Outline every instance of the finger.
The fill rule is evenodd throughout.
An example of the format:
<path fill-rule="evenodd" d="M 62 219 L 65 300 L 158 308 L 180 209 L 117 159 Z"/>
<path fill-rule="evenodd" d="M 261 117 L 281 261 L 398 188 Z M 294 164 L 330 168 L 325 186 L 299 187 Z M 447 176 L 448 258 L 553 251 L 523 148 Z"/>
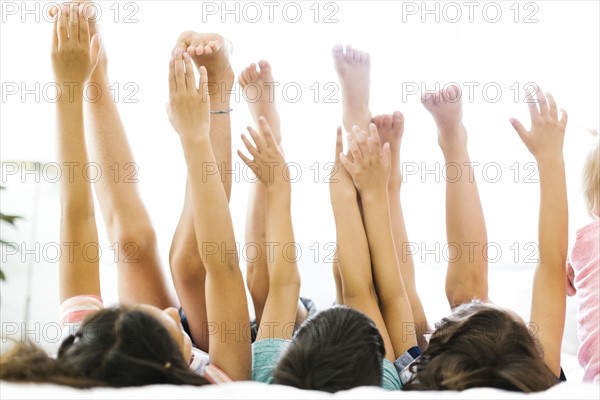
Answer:
<path fill-rule="evenodd" d="M 562 128 L 562 129 L 566 129 L 568 118 L 567 112 L 563 109 L 561 109 L 561 117 L 560 121 Z"/>
<path fill-rule="evenodd" d="M 59 21 L 57 18 L 54 22 L 52 40 L 52 49 L 54 50 L 58 50 L 59 42 L 59 33 L 58 31 Z"/>
<path fill-rule="evenodd" d="M 245 146 L 249 152 L 252 156 L 252 157 L 257 158 L 259 154 L 258 150 L 243 133 L 241 136 L 241 138 Z"/>
<path fill-rule="evenodd" d="M 79 42 L 87 46 L 90 42 L 90 38 L 89 23 L 88 18 L 85 14 L 86 12 L 84 7 L 79 7 L 78 13 L 79 25 Z"/>
<path fill-rule="evenodd" d="M 186 86 L 184 73 L 183 60 L 183 56 L 181 51 L 177 49 L 176 54 L 174 61 L 175 67 L 175 78 L 177 85 L 177 91 L 181 91 L 185 90 Z"/>
<path fill-rule="evenodd" d="M 354 161 L 359 161 L 363 159 L 363 155 L 359 146 L 357 142 L 356 134 L 352 132 L 348 135 L 349 143 L 349 149 Z"/>
<path fill-rule="evenodd" d="M 555 99 L 553 97 L 549 92 L 546 92 L 546 98 L 548 102 L 549 108 L 549 113 L 553 120 L 559 119 L 558 118 L 558 111 Z"/>
<path fill-rule="evenodd" d="M 363 158 L 366 159 L 371 157 L 371 153 L 368 142 L 367 136 L 365 132 L 360 132 L 360 133 L 356 135 L 356 140 L 357 144 L 360 149 Z"/>
<path fill-rule="evenodd" d="M 246 165 L 250 166 L 253 162 L 253 161 L 241 152 L 242 151 L 238 149 L 237 152 L 238 155 Z"/>
<path fill-rule="evenodd" d="M 200 94 L 202 95 L 202 99 L 205 101 L 209 101 L 208 90 L 208 85 L 207 70 L 204 66 L 200 66 L 199 71 L 199 84 Z"/>
<path fill-rule="evenodd" d="M 375 150 L 379 153 L 380 145 L 380 139 L 377 127 L 373 122 L 369 126 L 369 136 L 372 141 L 373 146 L 371 149 L 371 151 Z"/>
<path fill-rule="evenodd" d="M 69 9 L 68 22 L 68 26 L 69 38 L 70 40 L 79 41 L 79 11 L 77 5 L 71 5 Z"/>
<path fill-rule="evenodd" d="M 267 146 L 266 142 L 264 139 L 263 135 L 262 135 L 251 127 L 247 127 L 247 129 L 251 136 L 256 146 L 259 151 L 266 148 Z"/>
<path fill-rule="evenodd" d="M 348 152 L 347 151 L 346 156 L 350 162 L 354 163 L 354 157 L 350 151 L 349 149 Z"/>
<path fill-rule="evenodd" d="M 67 26 L 69 18 L 67 9 L 68 10 L 67 6 L 63 5 L 60 12 L 58 16 L 58 34 L 59 46 L 65 45 L 68 40 L 68 26 Z"/>
<path fill-rule="evenodd" d="M 549 115 L 549 110 L 548 103 L 540 87 L 536 85 L 536 95 L 538 102 L 540 113 L 544 117 Z"/>
<path fill-rule="evenodd" d="M 339 155 L 344 152 L 343 151 L 343 147 L 342 128 L 340 127 L 337 128 L 336 143 L 336 147 L 335 160 L 339 160 Z"/>
<path fill-rule="evenodd" d="M 259 117 L 259 121 L 260 129 L 263 135 L 265 142 L 269 147 L 275 145 L 275 141 L 273 135 L 272 130 L 268 122 L 263 116 Z"/>
<path fill-rule="evenodd" d="M 345 154 L 341 153 L 337 156 L 339 156 L 340 161 L 345 169 L 351 174 L 351 170 L 353 169 L 353 163 L 347 158 Z"/>
<path fill-rule="evenodd" d="M 511 118 L 510 121 L 513 127 L 519 135 L 522 141 L 525 142 L 528 136 L 528 132 L 527 131 L 523 126 L 520 121 L 514 118 Z"/>
<path fill-rule="evenodd" d="M 52 6 L 48 8 L 48 15 L 50 18 L 54 18 L 59 12 L 59 10 L 57 6 Z"/>
<path fill-rule="evenodd" d="M 540 113 L 538 106 L 538 102 L 534 99 L 534 92 L 526 90 L 525 89 L 526 96 L 525 96 L 528 106 L 530 114 L 530 118 L 533 120 L 539 119 Z"/>
<path fill-rule="evenodd" d="M 183 57 L 185 70 L 185 80 L 186 88 L 190 91 L 196 90 L 194 75 L 193 67 L 190 55 L 186 52 L 187 53 L 183 53 Z"/>
<path fill-rule="evenodd" d="M 169 87 L 170 95 L 172 96 L 177 90 L 177 85 L 175 77 L 174 61 L 174 57 L 171 57 L 169 63 Z"/>

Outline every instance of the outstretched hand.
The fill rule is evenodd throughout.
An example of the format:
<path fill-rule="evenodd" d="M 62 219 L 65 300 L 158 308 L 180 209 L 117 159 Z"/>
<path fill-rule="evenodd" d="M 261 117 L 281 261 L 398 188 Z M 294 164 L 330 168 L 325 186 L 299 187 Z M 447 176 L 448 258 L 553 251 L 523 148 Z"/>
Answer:
<path fill-rule="evenodd" d="M 76 4 L 62 5 L 59 12 L 56 11 L 52 44 L 52 61 L 55 77 L 58 84 L 71 83 L 78 83 L 82 85 L 88 80 L 97 64 L 100 51 L 100 39 L 98 33 L 90 37 L 89 17 L 86 13 L 86 8 L 80 7 Z"/>
<path fill-rule="evenodd" d="M 379 135 L 375 124 L 369 124 L 369 135 L 355 125 L 349 135 L 349 145 L 351 157 L 344 155 L 342 152 L 339 157 L 341 162 L 352 178 L 355 186 L 361 195 L 367 192 L 375 190 L 387 190 L 388 183 L 391 165 L 391 156 L 389 142 L 381 148 Z"/>
<path fill-rule="evenodd" d="M 199 69 L 200 78 L 197 88 L 194 75 L 194 70 L 190 55 L 176 49 L 175 56 L 171 58 L 169 68 L 169 83 L 170 101 L 167 108 L 167 111 L 171 124 L 180 136 L 182 140 L 186 140 L 202 138 L 208 138 L 210 127 L 210 100 L 207 91 L 207 70 L 202 65 Z"/>
<path fill-rule="evenodd" d="M 287 166 L 282 152 L 276 142 L 271 129 L 268 123 L 264 117 L 259 117 L 259 123 L 260 127 L 259 132 L 250 127 L 247 128 L 252 139 L 252 143 L 243 133 L 241 136 L 242 140 L 253 159 L 251 159 L 238 150 L 238 155 L 246 165 L 252 169 L 256 176 L 267 188 L 278 185 L 290 185 L 290 181 L 286 173 Z"/>
<path fill-rule="evenodd" d="M 554 99 L 550 93 L 543 94 L 538 86 L 535 94 L 538 102 L 532 101 L 528 102 L 531 120 L 531 130 L 526 130 L 520 121 L 512 117 L 510 122 L 534 157 L 538 160 L 550 157 L 562 157 L 563 144 L 567 122 L 567 113 L 561 108 L 561 115 L 559 119 L 557 106 Z"/>

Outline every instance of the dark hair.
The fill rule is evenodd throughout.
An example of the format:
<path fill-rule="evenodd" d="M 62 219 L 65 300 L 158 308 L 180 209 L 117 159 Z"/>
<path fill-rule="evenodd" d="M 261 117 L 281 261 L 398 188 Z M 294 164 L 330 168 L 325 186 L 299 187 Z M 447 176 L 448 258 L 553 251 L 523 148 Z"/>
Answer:
<path fill-rule="evenodd" d="M 549 369 L 544 362 L 542 353 L 537 342 L 525 325 L 517 321 L 506 311 L 474 301 L 456 308 L 452 315 L 442 320 L 437 329 L 432 335 L 428 346 L 419 359 L 410 366 L 410 370 L 413 374 L 411 381 L 404 386 L 403 390 L 454 390 L 459 391 L 479 387 L 490 387 L 513 391 L 528 392 L 543 391 L 558 383 L 558 379 Z"/>
<path fill-rule="evenodd" d="M 321 312 L 305 322 L 299 329 L 287 350 L 279 361 L 273 373 L 273 383 L 297 387 L 298 388 L 325 391 L 331 393 L 360 386 L 382 386 L 384 351 L 383 339 L 373 321 L 365 315 L 348 307 L 337 306 Z"/>
<path fill-rule="evenodd" d="M 0 359 L 0 379 L 20 382 L 53 383 L 82 388 L 101 386 L 117 387 L 140 386 L 152 384 L 203 385 L 209 382 L 189 370 L 188 360 L 184 360 L 180 349 L 161 323 L 153 317 L 141 311 L 124 307 L 103 309 L 86 318 L 75 335 L 70 335 L 61 344 L 56 359 L 49 357 L 44 350 L 29 342 L 19 343 Z"/>

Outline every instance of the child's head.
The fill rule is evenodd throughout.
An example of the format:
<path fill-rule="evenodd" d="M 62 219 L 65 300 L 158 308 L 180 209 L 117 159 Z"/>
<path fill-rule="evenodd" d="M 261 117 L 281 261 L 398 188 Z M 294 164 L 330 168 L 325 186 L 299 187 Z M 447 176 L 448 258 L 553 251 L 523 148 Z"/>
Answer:
<path fill-rule="evenodd" d="M 592 215 L 596 217 L 600 217 L 600 153 L 599 144 L 596 140 L 596 142 L 587 158 L 584 169 L 584 190 L 588 211 Z"/>
<path fill-rule="evenodd" d="M 335 392 L 361 386 L 381 386 L 383 374 L 383 360 L 385 352 L 383 340 L 373 321 L 358 311 L 345 307 L 333 307 L 318 314 L 304 323 L 297 332 L 292 343 L 280 360 L 273 373 L 274 383 L 306 389 Z"/>
<path fill-rule="evenodd" d="M 59 349 L 56 359 L 49 358 L 44 351 L 28 343 L 20 344 L 7 355 L 2 357 L 0 379 L 16 381 L 47 382 L 79 387 L 103 386 L 120 387 L 154 384 L 173 384 L 204 385 L 206 381 L 189 370 L 189 360 L 184 358 L 180 345 L 175 342 L 162 322 L 150 313 L 138 308 L 119 307 L 99 311 L 86 318 L 77 332 L 64 340 Z"/>
<path fill-rule="evenodd" d="M 547 368 L 535 339 L 524 324 L 515 314 L 497 306 L 473 302 L 456 308 L 452 315 L 442 320 L 437 329 L 432 335 L 428 346 L 419 359 L 410 367 L 414 375 L 412 381 L 404 386 L 405 390 L 464 390 L 476 387 L 491 387 L 514 391 L 530 392 L 546 390 L 558 382 L 558 378 Z"/>

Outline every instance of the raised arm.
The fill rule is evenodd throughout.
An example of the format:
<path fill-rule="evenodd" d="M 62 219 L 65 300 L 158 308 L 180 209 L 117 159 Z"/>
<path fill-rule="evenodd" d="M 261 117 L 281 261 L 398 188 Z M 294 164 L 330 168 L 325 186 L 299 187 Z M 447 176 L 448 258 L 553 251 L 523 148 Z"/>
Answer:
<path fill-rule="evenodd" d="M 529 103 L 532 127 L 528 132 L 517 119 L 511 119 L 511 123 L 538 163 L 540 180 L 539 251 L 539 261 L 534 278 L 531 314 L 531 322 L 536 325 L 533 328 L 542 347 L 546 364 L 557 377 L 560 373 L 560 362 L 561 346 L 565 320 L 566 300 L 565 270 L 568 242 L 568 216 L 565 173 L 563 154 L 563 145 L 567 119 L 566 111 L 562 110 L 560 120 L 556 103 L 549 93 L 544 95 L 538 87 L 536 95 L 538 103 Z"/>
<path fill-rule="evenodd" d="M 372 276 L 371 261 L 367 239 L 357 199 L 357 192 L 351 177 L 340 161 L 340 156 L 343 151 L 342 132 L 340 127 L 337 134 L 335 166 L 331 176 L 330 195 L 336 226 L 337 253 L 342 289 L 343 304 L 363 313 L 373 320 L 379 330 L 384 342 L 387 359 L 393 362 L 395 357 L 391 341 L 379 307 Z"/>
<path fill-rule="evenodd" d="M 170 95 L 169 116 L 171 123 L 180 136 L 187 166 L 192 199 L 195 230 L 199 250 L 206 269 L 206 297 L 207 319 L 209 323 L 209 355 L 212 363 L 219 367 L 235 380 L 246 380 L 250 378 L 251 368 L 251 352 L 249 334 L 244 332 L 249 329 L 249 317 L 244 284 L 238 261 L 233 227 L 225 190 L 221 181 L 211 144 L 209 135 L 210 125 L 210 103 L 207 91 L 207 72 L 205 67 L 200 68 L 200 88 L 196 87 L 192 63 L 188 54 L 178 49 L 170 63 Z"/>
<path fill-rule="evenodd" d="M 379 137 L 376 126 L 372 123 L 369 127 L 369 135 L 355 127 L 350 135 L 350 149 L 353 161 L 342 155 L 341 160 L 344 166 L 351 176 L 360 194 L 363 208 L 365 225 L 369 248 L 373 265 L 373 274 L 381 311 L 393 346 L 395 357 L 398 357 L 417 344 L 413 317 L 409 301 L 400 272 L 390 219 L 390 212 L 387 189 L 390 170 L 390 149 L 388 143 L 381 150 Z"/>
<path fill-rule="evenodd" d="M 274 246 L 273 254 L 264 254 L 260 257 L 268 257 L 269 288 L 256 340 L 267 339 L 290 339 L 294 331 L 300 287 L 300 275 L 297 267 L 295 245 L 291 214 L 291 184 L 285 171 L 286 165 L 284 157 L 265 118 L 259 117 L 260 133 L 249 127 L 248 130 L 254 144 L 243 134 L 242 139 L 252 159 L 237 151 L 240 157 L 254 172 L 266 189 L 267 208 L 266 213 L 266 242 Z"/>
<path fill-rule="evenodd" d="M 95 34 L 91 39 L 88 21 L 84 14 L 84 8 L 63 5 L 55 18 L 52 45 L 52 61 L 56 82 L 61 88 L 63 94 L 57 102 L 57 126 L 58 158 L 63 170 L 59 184 L 61 209 L 60 240 L 62 255 L 59 262 L 60 296 L 61 302 L 78 295 L 100 295 L 99 268 L 98 252 L 94 254 L 94 249 L 98 249 L 98 238 L 91 187 L 82 172 L 88 161 L 86 150 L 83 117 L 83 87 L 97 64 L 100 47 L 99 37 Z"/>

